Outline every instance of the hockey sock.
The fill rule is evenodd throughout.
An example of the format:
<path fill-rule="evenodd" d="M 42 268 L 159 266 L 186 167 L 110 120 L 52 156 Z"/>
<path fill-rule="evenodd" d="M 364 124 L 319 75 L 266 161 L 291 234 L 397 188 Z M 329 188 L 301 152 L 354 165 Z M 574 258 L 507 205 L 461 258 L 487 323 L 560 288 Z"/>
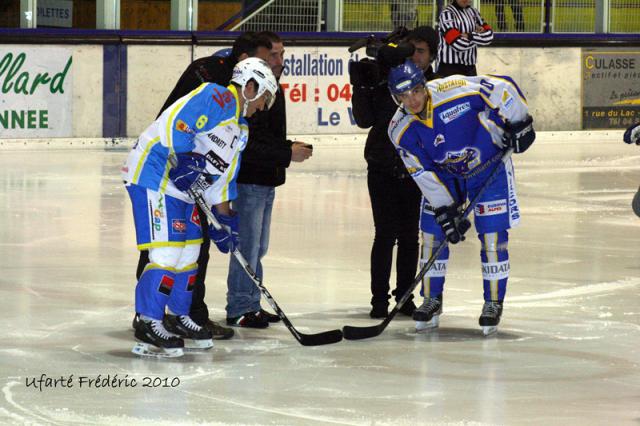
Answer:
<path fill-rule="evenodd" d="M 422 280 L 422 285 L 420 294 L 423 298 L 427 295 L 432 298 L 438 297 L 442 294 L 446 275 L 449 256 L 449 249 L 447 245 L 442 251 L 433 265 L 426 273 Z M 420 263 L 421 268 L 426 264 L 434 251 L 437 250 L 442 242 L 435 240 L 435 234 L 423 233 L 423 242 L 421 250 L 422 252 Z"/>
<path fill-rule="evenodd" d="M 165 307 L 173 288 L 175 280 L 175 273 L 173 268 L 166 268 L 156 264 L 149 263 L 143 272 L 137 284 L 135 292 L 135 299 L 136 311 L 145 317 L 158 320 L 162 320 L 164 316 Z"/>
<path fill-rule="evenodd" d="M 176 315 L 188 315 L 190 310 L 193 294 L 193 288 L 196 282 L 197 270 L 197 264 L 194 263 L 180 270 L 176 271 L 174 287 L 169 297 L 168 303 L 167 305 L 170 311 Z"/>
<path fill-rule="evenodd" d="M 481 234 L 477 235 L 482 244 L 481 254 L 484 296 L 484 301 L 500 301 L 504 300 L 510 268 L 508 252 L 507 248 L 508 242 L 508 232 L 506 230 L 493 233 Z"/>

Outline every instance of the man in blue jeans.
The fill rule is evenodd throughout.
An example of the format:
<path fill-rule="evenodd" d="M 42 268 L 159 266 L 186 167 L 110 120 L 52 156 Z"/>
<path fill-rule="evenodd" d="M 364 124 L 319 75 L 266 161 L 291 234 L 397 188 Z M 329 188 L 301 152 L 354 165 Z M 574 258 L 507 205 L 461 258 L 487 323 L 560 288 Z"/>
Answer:
<path fill-rule="evenodd" d="M 286 117 L 284 92 L 279 87 L 273 107 L 269 110 L 257 114 L 249 121 L 250 127 L 248 144 L 242 154 L 241 165 L 237 180 L 237 197 L 233 202 L 233 209 L 239 213 L 239 235 L 241 235 L 238 248 L 258 277 L 263 278 L 263 270 L 261 261 L 268 249 L 272 209 L 275 196 L 275 188 L 285 183 L 285 170 L 292 161 L 301 162 L 309 158 L 312 154 L 311 146 L 299 141 L 292 142 L 286 139 Z M 270 322 L 279 322 L 279 317 L 262 309 L 260 304 L 261 292 L 249 277 L 234 256 L 231 256 L 228 278 L 227 309 L 227 325 L 255 328 L 267 328 Z M 284 47 L 281 39 L 277 34 L 266 31 L 258 35 L 267 37 L 273 43 L 267 61 L 277 79 L 281 76 L 283 68 Z"/>

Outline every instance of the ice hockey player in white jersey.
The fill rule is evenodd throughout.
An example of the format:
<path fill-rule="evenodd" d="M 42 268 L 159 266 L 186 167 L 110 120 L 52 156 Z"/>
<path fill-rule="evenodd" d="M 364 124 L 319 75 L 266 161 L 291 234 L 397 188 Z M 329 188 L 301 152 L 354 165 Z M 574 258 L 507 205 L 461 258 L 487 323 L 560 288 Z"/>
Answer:
<path fill-rule="evenodd" d="M 246 118 L 257 111 L 272 107 L 277 89 L 277 83 L 268 65 L 259 58 L 249 58 L 236 64 L 230 85 L 225 87 L 212 83 L 204 83 L 187 95 L 179 99 L 162 113 L 142 134 L 131 151 L 121 172 L 132 203 L 138 249 L 148 249 L 150 261 L 137 283 L 135 294 L 135 307 L 141 319 L 135 331 L 137 342 L 132 352 L 141 356 L 174 357 L 183 355 L 183 347 L 205 349 L 213 346 L 211 332 L 199 326 L 188 316 L 197 269 L 197 260 L 202 237 L 197 210 L 187 192 L 191 188 L 197 188 L 224 230 L 209 229 L 211 238 L 222 252 L 232 251 L 237 241 L 238 216 L 230 209 L 229 202 L 236 197 L 235 181 L 239 168 L 241 152 L 247 143 L 248 129 Z"/>
<path fill-rule="evenodd" d="M 421 71 L 408 61 L 391 70 L 388 81 L 389 89 L 400 106 L 389 124 L 390 138 L 423 194 L 420 226 L 423 233 L 422 265 L 445 240 L 454 245 L 461 241 L 470 225 L 462 216 L 462 205 L 477 194 L 495 167 L 500 167 L 486 191 L 481 196 L 474 210 L 474 222 L 481 244 L 481 259 L 485 302 L 478 322 L 485 335 L 495 333 L 500 320 L 510 267 L 507 246 L 509 229 L 518 224 L 520 217 L 515 188 L 514 171 L 511 160 L 500 161 L 505 149 L 512 148 L 517 153 L 524 152 L 534 141 L 535 135 L 524 95 L 511 77 L 490 75 L 473 77 L 453 76 L 426 82 Z M 438 325 L 443 303 L 442 295 L 449 255 L 448 247 L 443 249 L 438 259 L 425 276 L 421 293 L 425 301 L 413 314 L 418 332 Z"/>

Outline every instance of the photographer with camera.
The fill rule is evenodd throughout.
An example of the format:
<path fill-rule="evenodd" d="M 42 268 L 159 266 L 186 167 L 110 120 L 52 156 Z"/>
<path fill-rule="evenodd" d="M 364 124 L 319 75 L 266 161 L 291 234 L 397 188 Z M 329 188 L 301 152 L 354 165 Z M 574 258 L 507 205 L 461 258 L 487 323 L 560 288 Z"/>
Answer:
<path fill-rule="evenodd" d="M 421 193 L 406 169 L 388 136 L 387 129 L 397 107 L 387 88 L 387 77 L 390 69 L 402 63 L 409 57 L 423 72 L 427 80 L 435 78 L 431 64 L 438 52 L 438 34 L 432 27 L 422 26 L 409 32 L 402 27 L 380 41 L 371 36 L 365 41 L 357 42 L 350 48 L 352 52 L 365 45 L 368 58 L 350 63 L 349 70 L 353 92 L 352 103 L 354 116 L 357 126 L 370 129 L 365 146 L 364 155 L 368 165 L 368 175 L 367 180 L 375 228 L 375 234 L 371 254 L 371 289 L 372 295 L 370 317 L 383 319 L 388 313 L 391 268 L 394 245 L 398 245 L 396 266 L 397 276 L 396 288 L 392 293 L 398 301 L 413 282 L 416 272 L 419 252 L 418 233 Z M 411 316 L 416 307 L 411 299 L 400 309 L 403 314 Z"/>

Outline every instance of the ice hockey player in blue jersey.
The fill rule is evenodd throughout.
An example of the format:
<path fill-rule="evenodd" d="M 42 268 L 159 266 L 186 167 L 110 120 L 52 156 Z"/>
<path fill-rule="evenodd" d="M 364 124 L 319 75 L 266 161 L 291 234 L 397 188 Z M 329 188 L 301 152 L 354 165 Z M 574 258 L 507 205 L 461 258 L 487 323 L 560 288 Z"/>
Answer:
<path fill-rule="evenodd" d="M 235 181 L 239 168 L 241 152 L 246 145 L 248 134 L 247 118 L 257 111 L 272 107 L 278 86 L 270 68 L 262 59 L 248 58 L 235 65 L 230 85 L 225 87 L 212 83 L 205 83 L 172 104 L 141 135 L 131 151 L 121 172 L 132 203 L 138 250 L 149 250 L 150 262 L 144 270 L 137 284 L 135 294 L 135 307 L 141 318 L 135 332 L 137 342 L 132 353 L 143 356 L 168 357 L 182 356 L 183 348 L 206 349 L 213 347 L 211 332 L 195 323 L 189 316 L 200 244 L 202 237 L 197 210 L 187 192 L 191 188 L 202 196 L 224 230 L 209 229 L 211 238 L 222 252 L 232 251 L 237 241 L 238 218 L 230 208 L 229 202 L 236 197 Z"/>
<path fill-rule="evenodd" d="M 519 223 L 520 215 L 516 194 L 513 164 L 510 159 L 501 162 L 503 151 L 511 147 L 515 153 L 522 153 L 534 142 L 535 136 L 525 97 L 514 81 L 510 77 L 489 75 L 473 77 L 453 76 L 426 82 L 420 70 L 408 61 L 391 70 L 388 82 L 389 88 L 399 107 L 389 126 L 390 138 L 423 195 L 420 226 L 423 233 L 422 265 L 426 262 L 434 251 L 446 240 L 453 245 L 463 240 L 470 223 L 462 218 L 462 206 L 477 193 L 495 167 L 501 168 L 474 208 L 474 222 L 481 244 L 481 257 L 484 293 L 484 304 L 479 322 L 485 335 L 495 333 L 500 320 L 510 267 L 507 246 L 509 229 Z M 418 332 L 438 326 L 443 304 L 442 296 L 449 255 L 447 246 L 423 280 L 422 293 L 425 302 L 413 313 Z"/>

